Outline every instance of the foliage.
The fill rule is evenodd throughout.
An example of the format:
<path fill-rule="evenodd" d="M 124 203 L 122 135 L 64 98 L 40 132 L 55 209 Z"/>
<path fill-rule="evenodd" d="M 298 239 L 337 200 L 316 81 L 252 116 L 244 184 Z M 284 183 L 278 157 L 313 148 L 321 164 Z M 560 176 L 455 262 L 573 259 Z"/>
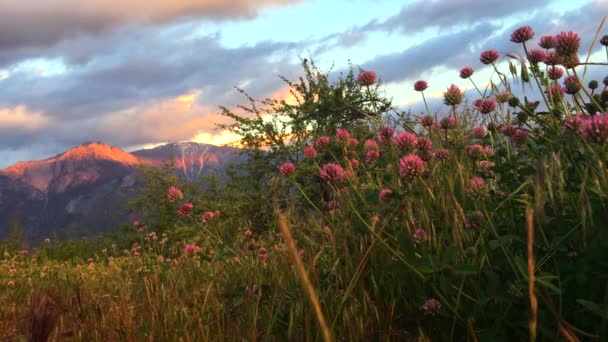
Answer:
<path fill-rule="evenodd" d="M 127 250 L 117 245 L 63 262 L 52 251 L 54 241 L 31 251 L 8 250 L 0 263 L 0 326 L 5 338 L 22 338 L 32 335 L 33 321 L 21 322 L 28 297 L 33 298 L 29 306 L 50 312 L 55 305 L 62 309 L 52 336 L 72 333 L 85 340 L 222 339 L 318 340 L 323 337 L 319 323 L 323 315 L 333 337 L 345 340 L 535 340 L 605 340 L 608 336 L 608 115 L 603 91 L 598 98 L 579 76 L 573 54 L 579 44 L 573 33 L 557 35 L 561 61 L 565 68 L 564 90 L 526 47 L 534 32 L 526 26 L 513 33 L 511 40 L 522 45 L 524 56 L 502 63 L 496 51 L 483 51 L 480 61 L 495 70 L 488 89 L 475 88 L 480 97 L 466 106 L 459 88 L 453 85 L 444 93 L 445 115 L 430 112 L 420 117 L 396 111 L 380 94 L 374 75 L 364 70 L 356 79 L 353 71 L 332 83 L 329 76 L 304 59 L 304 75 L 296 84 L 285 80 L 297 102 L 265 100 L 261 109 L 252 98 L 239 115 L 223 107 L 223 114 L 235 120 L 235 124 L 222 126 L 240 134 L 248 162 L 230 171 L 231 179 L 225 189 L 213 185 L 206 194 L 179 182 L 168 169 L 148 172 L 148 187 L 137 204 L 142 220 L 127 228 L 135 237 Z M 527 96 L 543 98 L 536 101 L 516 97 L 514 82 L 537 89 Z M 415 82 L 425 101 L 426 82 Z M 460 73 L 472 81 L 473 70 Z M 317 297 L 322 313 L 314 310 Z M 301 260 L 307 269 L 295 268 Z"/>

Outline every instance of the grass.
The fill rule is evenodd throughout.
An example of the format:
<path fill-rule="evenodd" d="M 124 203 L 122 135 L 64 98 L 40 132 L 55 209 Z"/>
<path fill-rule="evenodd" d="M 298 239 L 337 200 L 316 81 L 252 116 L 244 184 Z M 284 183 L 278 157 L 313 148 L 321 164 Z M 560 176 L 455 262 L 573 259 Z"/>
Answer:
<path fill-rule="evenodd" d="M 511 341 L 516 340 L 605 340 L 608 335 L 608 177 L 608 90 L 592 95 L 586 88 L 571 93 L 572 102 L 558 91 L 541 105 L 515 98 L 507 76 L 498 60 L 486 62 L 493 67 L 499 81 L 486 89 L 484 101 L 467 107 L 456 85 L 445 94 L 445 118 L 388 115 L 374 87 L 375 76 L 368 72 L 339 84 L 339 90 L 350 89 L 349 110 L 356 117 L 344 123 L 342 112 L 325 118 L 310 108 L 338 97 L 331 86 L 307 87 L 291 84 L 296 98 L 310 99 L 296 107 L 313 119 L 313 134 L 305 120 L 294 115 L 293 129 L 305 130 L 288 134 L 272 126 L 231 114 L 240 130 L 263 129 L 265 141 L 278 141 L 262 154 L 253 133 L 246 137 L 257 159 L 249 160 L 258 173 L 237 184 L 236 198 L 228 190 L 213 191 L 213 198 L 192 198 L 170 182 L 150 188 L 146 218 L 162 217 L 162 224 L 139 222 L 130 228 L 133 238 L 128 245 L 110 244 L 104 248 L 71 249 L 54 240 L 28 250 L 6 247 L 0 263 L 0 337 L 9 340 L 185 340 L 420 341 L 433 340 Z M 519 68 L 508 65 L 511 76 L 523 82 L 532 76 L 539 88 L 560 83 L 549 79 L 540 65 L 526 61 L 529 52 L 522 43 L 525 55 Z M 514 32 L 515 41 L 529 42 L 530 31 L 525 27 Z M 265 187 L 250 193 L 244 190 L 262 180 Z M 294 107 L 276 102 L 282 116 Z M 575 39 L 563 38 L 562 45 L 577 47 Z M 311 89 L 320 89 L 315 96 L 296 96 Z M 571 66 L 564 73 L 575 76 Z"/>

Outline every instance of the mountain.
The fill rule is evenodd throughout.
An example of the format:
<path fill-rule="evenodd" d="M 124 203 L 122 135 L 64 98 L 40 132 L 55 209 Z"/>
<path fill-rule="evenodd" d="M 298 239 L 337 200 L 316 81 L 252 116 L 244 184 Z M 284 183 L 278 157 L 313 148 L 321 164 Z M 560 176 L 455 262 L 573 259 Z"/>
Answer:
<path fill-rule="evenodd" d="M 125 210 L 128 200 L 136 195 L 138 187 L 142 186 L 140 164 L 158 167 L 163 165 L 165 160 L 175 158 L 176 172 L 189 180 L 210 172 L 223 172 L 227 164 L 241 160 L 236 148 L 194 143 L 173 143 L 153 148 L 128 153 L 119 148 L 96 142 L 83 144 L 58 155 L 42 160 L 17 163 L 0 171 L 0 239 L 5 238 L 13 222 L 19 222 L 27 239 L 39 239 L 57 234 L 61 236 L 82 236 L 93 235 L 115 227 L 119 223 L 128 220 Z"/>
<path fill-rule="evenodd" d="M 164 162 L 171 159 L 175 161 L 175 167 L 178 173 L 189 180 L 193 180 L 206 173 L 212 170 L 222 173 L 226 166 L 231 163 L 237 163 L 243 160 L 243 156 L 239 155 L 239 149 L 231 147 L 210 145 L 191 142 L 182 142 L 180 143 L 172 143 L 160 146 L 155 148 L 136 151 L 131 153 L 143 164 L 158 167 L 162 167 Z"/>

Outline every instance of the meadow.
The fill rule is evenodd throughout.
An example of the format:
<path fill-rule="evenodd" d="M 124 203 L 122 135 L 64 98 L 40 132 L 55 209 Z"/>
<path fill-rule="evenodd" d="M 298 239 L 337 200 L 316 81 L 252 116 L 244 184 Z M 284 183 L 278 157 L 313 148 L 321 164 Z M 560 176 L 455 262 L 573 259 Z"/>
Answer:
<path fill-rule="evenodd" d="M 378 76 L 372 70 L 351 70 L 339 75 L 321 71 L 312 61 L 302 60 L 303 76 L 296 81 L 284 79 L 296 103 L 272 99 L 257 101 L 242 91 L 248 103 L 233 109 L 221 107 L 221 114 L 233 122 L 217 126 L 243 136 L 239 144 L 249 159 L 229 170 L 227 185 L 221 185 L 211 176 L 205 192 L 173 175 L 171 169 L 145 170 L 147 185 L 130 209 L 139 219 L 124 226 L 119 240 L 57 241 L 51 237 L 31 247 L 20 241 L 8 241 L 0 247 L 0 339 L 10 341 L 198 341 L 211 340 L 294 341 L 333 340 L 356 341 L 536 341 L 599 341 L 608 339 L 608 79 L 586 81 L 587 66 L 605 61 L 579 61 L 581 38 L 573 31 L 539 37 L 527 25 L 511 33 L 512 53 L 485 50 L 471 65 L 493 68 L 491 80 L 479 80 L 472 66 L 464 66 L 457 76 L 474 90 L 466 94 L 457 85 L 446 85 L 441 108 L 426 107 L 426 113 L 403 112 L 384 97 Z M 412 83 L 426 105 L 427 80 Z M 608 36 L 603 37 L 583 37 L 608 49 Z"/>

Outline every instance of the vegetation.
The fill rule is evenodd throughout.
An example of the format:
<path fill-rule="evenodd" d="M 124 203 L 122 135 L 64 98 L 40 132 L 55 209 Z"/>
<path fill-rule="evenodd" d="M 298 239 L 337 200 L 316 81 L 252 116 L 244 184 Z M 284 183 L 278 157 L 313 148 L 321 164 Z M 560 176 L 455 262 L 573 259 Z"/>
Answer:
<path fill-rule="evenodd" d="M 541 49 L 531 49 L 532 28 L 522 26 L 510 36 L 522 49 L 503 58 L 494 50 L 483 51 L 479 61 L 495 70 L 486 90 L 475 86 L 479 96 L 468 106 L 461 91 L 455 84 L 445 90 L 443 111 L 418 115 L 398 111 L 384 95 L 373 71 L 350 72 L 334 81 L 309 61 L 303 60 L 304 76 L 296 82 L 285 80 L 296 102 L 253 100 L 234 111 L 224 108 L 221 113 L 235 122 L 222 127 L 243 135 L 241 143 L 249 159 L 231 170 L 227 187 L 212 186 L 204 194 L 165 171 L 149 172 L 149 186 L 133 207 L 143 218 L 129 226 L 128 245 L 118 241 L 105 243 L 103 249 L 83 248 L 66 253 L 67 245 L 47 239 L 39 248 L 19 250 L 6 246 L 0 263 L 0 336 L 5 339 L 144 340 L 461 340 L 484 341 L 551 340 L 607 340 L 608 330 L 608 91 L 593 80 L 587 84 L 580 73 L 587 65 L 578 61 L 579 35 L 569 32 L 539 38 Z M 425 102 L 426 80 L 413 84 Z M 475 70 L 465 66 L 459 77 L 472 80 Z M 528 96 L 515 96 L 521 84 Z M 608 47 L 608 36 L 599 41 Z"/>

